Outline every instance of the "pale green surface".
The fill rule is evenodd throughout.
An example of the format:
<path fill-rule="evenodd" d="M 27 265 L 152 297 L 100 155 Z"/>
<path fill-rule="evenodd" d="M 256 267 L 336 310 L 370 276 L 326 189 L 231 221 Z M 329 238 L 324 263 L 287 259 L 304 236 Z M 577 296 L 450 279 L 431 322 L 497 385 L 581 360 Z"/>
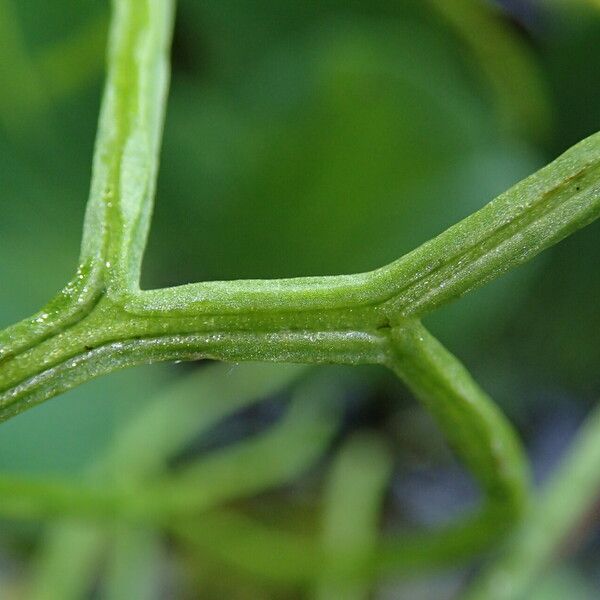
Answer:
<path fill-rule="evenodd" d="M 383 498 L 393 470 L 393 461 L 390 449 L 385 447 L 375 435 L 361 434 L 351 438 L 341 450 L 332 469 L 325 496 L 322 541 L 325 563 L 334 564 L 338 555 L 347 556 L 359 565 L 372 559 L 378 545 L 379 518 L 383 502 Z M 370 586 L 364 582 L 354 580 L 350 577 L 345 577 L 340 580 L 328 578 L 325 566 L 325 575 L 318 585 L 314 595 L 314 600 L 336 600 L 340 598 L 347 600 L 368 600 Z"/>
<path fill-rule="evenodd" d="M 0 415 L 5 419 L 100 374 L 131 365 L 154 361 L 212 358 L 224 360 L 261 360 L 312 363 L 383 364 L 397 371 L 435 416 L 442 430 L 482 484 L 492 511 L 485 510 L 468 524 L 413 543 L 418 552 L 396 553 L 409 563 L 427 564 L 479 550 L 523 512 L 526 494 L 526 469 L 512 429 L 461 365 L 421 328 L 416 319 L 526 261 L 600 216 L 600 137 L 598 133 L 573 147 L 557 160 L 504 193 L 486 207 L 394 263 L 368 273 L 317 278 L 203 283 L 160 290 L 138 291 L 140 265 L 151 213 L 164 106 L 172 8 L 169 2 L 123 0 L 116 2 L 110 37 L 108 77 L 102 109 L 79 271 L 71 283 L 44 310 L 0 333 Z M 123 509 L 136 516 L 144 516 L 170 504 L 168 486 L 141 499 L 123 496 L 118 490 L 83 490 L 8 481 L 6 492 L 45 496 L 49 509 L 110 513 Z M 3 510 L 16 515 L 32 506 L 7 500 Z"/>

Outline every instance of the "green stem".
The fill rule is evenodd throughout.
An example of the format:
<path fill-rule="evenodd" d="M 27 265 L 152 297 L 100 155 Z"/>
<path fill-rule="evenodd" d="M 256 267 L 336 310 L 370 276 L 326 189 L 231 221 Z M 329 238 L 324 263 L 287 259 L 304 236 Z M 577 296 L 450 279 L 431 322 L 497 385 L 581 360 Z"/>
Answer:
<path fill-rule="evenodd" d="M 180 319 L 130 318 L 107 300 L 103 300 L 88 317 L 61 333 L 42 342 L 5 363 L 0 369 L 6 389 L 0 393 L 0 420 L 5 420 L 36 404 L 93 378 L 126 367 L 152 362 L 210 358 L 235 362 L 244 361 L 269 361 L 307 363 L 375 364 L 385 362 L 387 338 L 385 333 L 377 330 L 365 331 L 343 328 L 326 329 L 318 328 L 280 329 L 272 327 L 265 329 L 241 328 L 241 324 L 224 321 L 215 325 L 214 319 L 204 323 L 196 319 Z"/>
<path fill-rule="evenodd" d="M 381 505 L 393 471 L 393 458 L 389 449 L 375 435 L 355 434 L 339 452 L 327 484 L 323 514 L 322 549 L 327 562 L 335 568 L 336 559 L 340 554 L 353 557 L 359 566 L 356 570 L 360 572 L 362 563 L 368 563 L 372 558 L 378 545 Z M 369 584 L 346 577 L 340 579 L 324 576 L 317 584 L 314 594 L 314 600 L 366 600 L 370 597 Z"/>
<path fill-rule="evenodd" d="M 169 77 L 168 60 L 173 18 L 173 0 L 115 0 L 109 38 L 108 57 L 108 72 L 100 115 L 93 167 L 93 175 L 84 228 L 80 262 L 91 260 L 103 267 L 109 293 L 116 296 L 138 289 L 141 261 L 147 237 L 154 193 Z"/>
<path fill-rule="evenodd" d="M 529 477 L 527 463 L 520 444 L 511 425 L 494 402 L 477 384 L 462 364 L 450 353 L 418 322 L 410 322 L 392 329 L 392 351 L 389 361 L 390 366 L 407 384 L 437 421 L 451 446 L 462 459 L 477 479 L 486 494 L 490 510 L 503 509 L 505 518 L 510 521 L 523 513 L 528 495 Z"/>
<path fill-rule="evenodd" d="M 168 77 L 168 49 L 172 25 L 172 3 L 147 0 L 115 0 L 110 35 L 107 82 L 103 100 L 93 168 L 93 177 L 84 230 L 80 271 L 60 295 L 37 314 L 0 333 L 0 418 L 5 418 L 102 373 L 125 366 L 160 360 L 182 360 L 206 357 L 241 360 L 362 363 L 385 362 L 385 333 L 392 321 L 421 316 L 529 258 L 600 215 L 600 134 L 590 137 L 459 224 L 390 265 L 366 274 L 260 281 L 207 282 L 163 290 L 139 291 L 139 271 L 151 213 Z"/>
<path fill-rule="evenodd" d="M 600 216 L 600 134 L 595 134 L 573 147 L 547 166 L 514 186 L 480 210 L 400 259 L 375 271 L 350 275 L 269 280 L 254 280 L 198 283 L 158 290 L 143 291 L 128 297 L 124 305 L 126 310 L 136 314 L 174 315 L 237 314 L 251 312 L 284 312 L 322 311 L 370 306 L 379 307 L 379 313 L 387 318 L 422 316 L 534 257 L 542 251 Z"/>
<path fill-rule="evenodd" d="M 199 507 L 177 500 L 181 489 L 176 483 L 140 484 L 131 489 L 110 489 L 104 481 L 94 485 L 75 484 L 63 481 L 39 481 L 3 475 L 0 479 L 0 517 L 29 521 L 76 517 L 97 525 L 115 521 L 137 526 L 162 528 L 195 545 L 201 546 L 212 555 L 226 562 L 264 577 L 301 583 L 314 582 L 316 578 L 336 579 L 349 576 L 357 581 L 373 578 L 380 574 L 400 572 L 413 575 L 435 568 L 446 568 L 458 565 L 490 545 L 490 523 L 487 517 L 477 516 L 467 522 L 435 532 L 418 533 L 408 532 L 394 539 L 379 539 L 368 556 L 357 556 L 355 549 L 340 549 L 333 564 L 324 551 L 320 540 L 306 535 L 280 532 L 238 513 L 212 507 L 212 502 Z M 266 564 L 259 561 L 261 555 L 269 558 Z"/>
<path fill-rule="evenodd" d="M 600 409 L 595 409 L 584 425 L 568 453 L 535 502 L 520 527 L 501 551 L 501 556 L 482 573 L 463 598 L 471 600 L 524 600 L 529 597 L 534 584 L 551 566 L 558 557 L 562 545 L 566 543 L 569 535 L 593 509 L 600 493 Z"/>
<path fill-rule="evenodd" d="M 177 522 L 170 523 L 171 530 L 185 543 L 221 560 L 227 564 L 267 579 L 289 583 L 310 583 L 324 577 L 337 579 L 350 578 L 355 581 L 368 580 L 378 575 L 393 574 L 413 577 L 429 570 L 455 567 L 487 547 L 490 542 L 488 520 L 478 516 L 470 521 L 435 532 L 422 534 L 407 532 L 394 539 L 381 539 L 373 549 L 372 555 L 362 562 L 358 560 L 355 552 L 338 551 L 334 565 L 318 543 L 307 536 L 277 531 L 242 514 L 231 511 L 219 510 L 205 514 L 196 521 L 188 521 L 184 524 Z"/>
<path fill-rule="evenodd" d="M 485 493 L 486 502 L 480 514 L 448 529 L 411 538 L 388 548 L 387 554 L 382 554 L 381 562 L 396 565 L 407 562 L 415 568 L 445 563 L 453 558 L 472 555 L 493 541 L 521 514 L 527 489 L 526 470 L 519 446 L 510 427 L 500 412 L 472 380 L 464 368 L 417 322 L 403 323 L 370 339 L 362 335 L 355 338 L 347 333 L 329 332 L 320 339 L 306 339 L 305 354 L 297 357 L 303 361 L 334 360 L 385 362 L 401 375 L 436 418 L 444 434 L 479 480 Z M 240 334 L 233 338 L 221 333 L 216 340 L 210 334 L 202 336 L 167 336 L 103 345 L 91 352 L 105 354 L 104 359 L 86 363 L 87 352 L 80 357 L 68 360 L 53 369 L 64 369 L 71 374 L 58 378 L 62 385 L 75 385 L 80 377 L 90 378 L 89 368 L 110 370 L 139 359 L 147 360 L 154 354 L 157 360 L 182 351 L 182 344 L 213 356 L 233 360 L 252 357 L 258 360 L 293 360 L 291 353 L 300 351 L 297 337 L 306 333 L 282 334 L 278 340 L 271 334 Z M 31 402 L 55 390 L 50 387 L 55 379 L 53 372 L 45 377 L 34 377 L 29 381 L 30 388 L 19 389 L 19 394 L 26 394 Z M 111 512 L 123 499 L 110 495 L 96 500 L 95 509 Z M 163 494 L 149 503 L 153 513 Z M 15 406 L 7 402 L 3 410 L 9 412 Z M 321 343 L 323 356 L 315 349 Z M 413 557 L 407 548 L 414 548 L 416 552 Z M 61 343 L 57 349 L 65 348 L 69 344 Z M 19 406 L 17 396 L 11 400 Z M 236 339 L 236 344 L 230 346 L 231 339 Z M 42 346 L 40 352 L 50 351 Z"/>

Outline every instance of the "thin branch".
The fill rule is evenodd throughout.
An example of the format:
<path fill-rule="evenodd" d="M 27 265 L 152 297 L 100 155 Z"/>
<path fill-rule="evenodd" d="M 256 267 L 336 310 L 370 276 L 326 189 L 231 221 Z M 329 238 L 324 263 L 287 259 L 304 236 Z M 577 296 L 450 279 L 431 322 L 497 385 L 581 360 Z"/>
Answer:
<path fill-rule="evenodd" d="M 465 600 L 521 600 L 530 596 L 532 587 L 559 557 L 561 547 L 568 542 L 569 533 L 573 531 L 593 509 L 600 494 L 600 409 L 596 408 L 587 419 L 569 451 L 538 497 L 534 501 L 522 524 L 510 539 L 507 545 L 501 548 L 499 557 L 487 567 L 464 596 Z"/>
<path fill-rule="evenodd" d="M 520 443 L 511 424 L 493 401 L 477 384 L 463 365 L 450 353 L 418 322 L 410 322 L 401 327 L 392 329 L 392 349 L 388 364 L 407 384 L 438 423 L 450 445 L 477 479 L 486 495 L 486 500 L 489 509 L 504 512 L 504 518 L 509 523 L 522 514 L 525 508 L 529 489 L 529 475 L 527 463 Z"/>

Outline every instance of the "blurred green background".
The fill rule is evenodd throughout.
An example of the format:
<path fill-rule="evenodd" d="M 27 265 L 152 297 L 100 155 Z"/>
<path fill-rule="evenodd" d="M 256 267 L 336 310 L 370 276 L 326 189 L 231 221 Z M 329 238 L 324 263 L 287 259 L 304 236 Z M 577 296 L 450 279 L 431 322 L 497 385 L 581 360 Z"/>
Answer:
<path fill-rule="evenodd" d="M 478 208 L 582 138 L 600 129 L 600 5 L 594 2 L 527 0 L 320 0 L 179 0 L 173 47 L 173 68 L 154 221 L 144 267 L 145 288 L 205 280 L 347 273 L 375 268 L 396 258 Z M 367 553 L 375 536 L 438 525 L 474 505 L 478 498 L 469 479 L 452 459 L 431 422 L 402 386 L 380 369 L 291 370 L 286 367 L 197 365 L 147 366 L 94 381 L 0 426 L 0 471 L 73 481 L 129 476 L 120 459 L 100 469 L 122 432 L 156 410 L 165 418 L 148 418 L 132 449 L 158 448 L 159 462 L 143 476 L 161 480 L 182 472 L 192 499 L 199 488 L 218 490 L 210 508 L 226 506 L 280 531 L 311 531 L 329 548 L 353 543 Z M 67 281 L 76 266 L 102 83 L 109 3 L 90 0 L 0 0 L 0 327 L 33 313 Z M 600 390 L 600 270 L 599 222 L 517 271 L 428 318 L 428 325 L 466 364 L 516 424 L 531 455 L 538 482 L 549 474 Z M 452 599 L 472 572 L 472 565 L 416 577 L 392 573 L 369 586 L 287 581 L 285 559 L 270 575 L 227 554 L 238 542 L 238 528 L 215 526 L 212 539 L 191 543 L 147 526 L 134 529 L 110 520 L 56 518 L 0 521 L 0 598 L 379 598 Z M 592 598 L 600 587 L 600 527 L 592 522 L 536 598 Z M 191 410 L 184 434 L 175 425 L 160 433 L 177 412 L 177 401 Z M 325 399 L 296 414 L 297 397 Z M 356 540 L 345 541 L 347 523 L 356 519 Z M 198 507 L 198 527 L 212 522 Z M 281 550 L 265 544 L 264 552 L 273 559 Z M 353 495 L 364 500 L 354 507 L 343 502 Z"/>

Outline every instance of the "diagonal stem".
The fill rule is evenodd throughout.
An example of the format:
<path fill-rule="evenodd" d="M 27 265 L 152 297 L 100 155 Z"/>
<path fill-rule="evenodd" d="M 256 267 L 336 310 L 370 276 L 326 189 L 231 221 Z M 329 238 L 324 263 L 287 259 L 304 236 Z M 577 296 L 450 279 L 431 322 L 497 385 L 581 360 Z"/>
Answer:
<path fill-rule="evenodd" d="M 138 292 L 125 298 L 124 309 L 134 314 L 177 315 L 199 316 L 275 312 L 286 313 L 376 307 L 381 315 L 390 318 L 401 316 L 420 317 L 520 265 L 600 216 L 600 132 L 580 142 L 547 166 L 517 184 L 480 210 L 400 259 L 375 271 L 348 275 L 270 280 L 255 280 L 204 282 L 163 289 Z"/>
<path fill-rule="evenodd" d="M 478 577 L 464 595 L 465 600 L 522 600 L 531 596 L 533 586 L 556 562 L 564 546 L 569 544 L 569 533 L 582 526 L 587 514 L 591 515 L 598 500 L 600 487 L 600 409 L 596 408 L 585 422 L 564 459 L 536 499 L 535 504 L 505 546 L 500 549 L 500 554 Z"/>
<path fill-rule="evenodd" d="M 491 541 L 521 517 L 526 509 L 529 493 L 529 469 L 522 447 L 511 424 L 493 401 L 477 384 L 463 365 L 450 353 L 418 321 L 408 321 L 392 329 L 388 366 L 404 381 L 434 418 L 449 444 L 479 483 L 484 494 L 484 503 L 478 515 L 471 517 L 464 523 L 455 525 L 457 538 L 461 536 L 467 545 L 481 545 L 481 538 Z M 441 531 L 439 545 L 432 541 L 428 550 L 434 554 L 448 542 Z"/>
<path fill-rule="evenodd" d="M 526 460 L 519 441 L 512 426 L 498 407 L 473 379 L 464 366 L 449 352 L 418 322 L 411 321 L 392 329 L 389 365 L 408 386 L 431 414 L 444 432 L 450 445 L 461 458 L 479 482 L 486 495 L 490 507 L 501 506 L 507 511 L 507 518 L 522 514 L 528 494 L 529 474 Z"/>

